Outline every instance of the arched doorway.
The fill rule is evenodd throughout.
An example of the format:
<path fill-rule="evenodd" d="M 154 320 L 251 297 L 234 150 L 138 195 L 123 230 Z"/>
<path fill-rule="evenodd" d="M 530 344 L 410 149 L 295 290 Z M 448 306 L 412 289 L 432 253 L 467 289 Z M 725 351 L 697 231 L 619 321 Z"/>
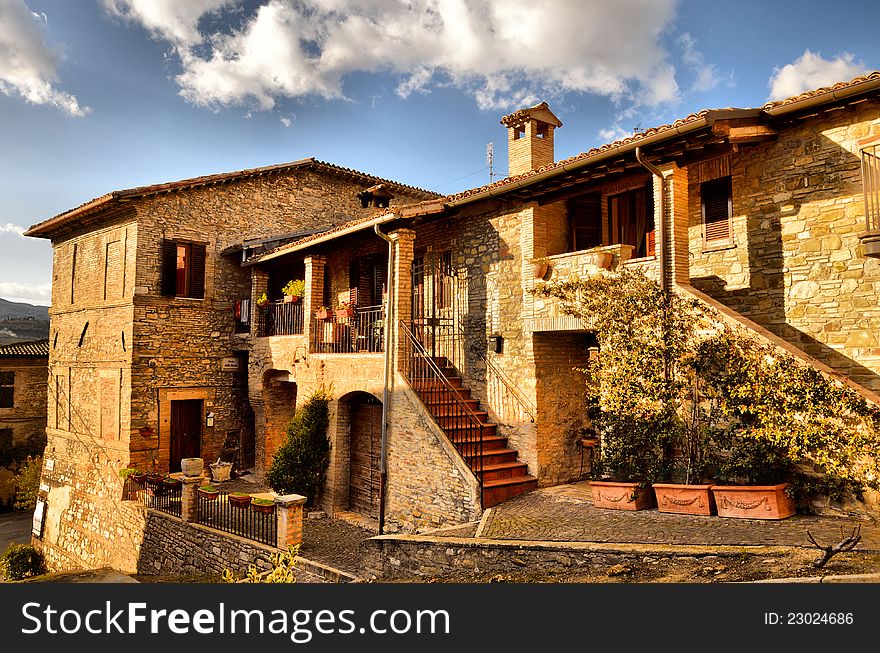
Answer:
<path fill-rule="evenodd" d="M 381 453 L 382 402 L 374 396 L 365 392 L 357 392 L 348 396 L 345 403 L 348 405 L 349 435 L 349 510 L 374 518 L 378 518 L 379 510 L 380 466 Z"/>

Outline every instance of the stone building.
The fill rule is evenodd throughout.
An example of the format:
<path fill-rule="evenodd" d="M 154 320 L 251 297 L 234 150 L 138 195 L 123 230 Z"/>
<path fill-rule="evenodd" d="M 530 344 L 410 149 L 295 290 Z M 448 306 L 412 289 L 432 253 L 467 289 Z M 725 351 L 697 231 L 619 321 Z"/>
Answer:
<path fill-rule="evenodd" d="M 23 342 L 0 346 L 0 506 L 11 503 L 13 488 L 10 481 L 13 475 L 12 469 L 28 455 L 41 453 L 45 441 L 48 351 L 48 340 Z"/>
<path fill-rule="evenodd" d="M 122 491 L 118 470 L 132 465 L 147 471 L 178 471 L 181 457 L 199 456 L 210 462 L 231 451 L 244 466 L 253 455 L 253 413 L 247 401 L 247 332 L 252 311 L 250 277 L 238 264 L 244 254 L 325 230 L 376 211 L 357 196 L 379 185 L 395 196 L 394 203 L 423 200 L 434 196 L 429 192 L 308 158 L 296 162 L 112 192 L 29 228 L 27 236 L 51 239 L 54 250 L 49 364 L 47 444 L 43 480 L 50 487 L 43 548 L 55 568 L 106 565 L 132 570 L 140 535 L 137 515 L 118 502 Z M 289 279 L 303 278 L 303 270 L 292 269 L 266 287 L 274 298 Z"/>
<path fill-rule="evenodd" d="M 501 120 L 508 132 L 510 176 L 487 186 L 398 208 L 336 231 L 303 238 L 248 258 L 255 297 L 277 266 L 304 266 L 307 289 L 297 330 L 252 330 L 248 393 L 257 413 L 257 440 L 265 458 L 276 446 L 293 397 L 305 396 L 316 386 L 333 382 L 336 391 L 331 420 L 332 460 L 321 502 L 331 512 L 353 511 L 387 519 L 388 528 L 416 529 L 473 519 L 484 508 L 534 487 L 580 479 L 587 453 L 581 445 L 585 416 L 582 369 L 596 346 L 590 326 L 564 314 L 555 300 L 538 298 L 531 292 L 538 282 L 594 274 L 603 269 L 640 268 L 670 288 L 711 305 L 735 323 L 849 385 L 876 404 L 880 387 L 880 266 L 880 165 L 880 72 L 757 108 L 706 110 L 557 162 L 552 143 L 562 123 L 544 103 L 515 112 Z M 351 300 L 354 313 L 327 316 L 314 310 Z M 383 384 L 386 341 L 390 374 Z M 382 408 L 388 426 L 382 439 Z"/>

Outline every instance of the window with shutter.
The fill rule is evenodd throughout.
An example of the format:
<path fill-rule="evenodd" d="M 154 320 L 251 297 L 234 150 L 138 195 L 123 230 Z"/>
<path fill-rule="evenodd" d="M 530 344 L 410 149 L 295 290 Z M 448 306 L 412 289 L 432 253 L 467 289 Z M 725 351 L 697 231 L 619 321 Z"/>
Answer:
<path fill-rule="evenodd" d="M 183 241 L 163 240 L 162 295 L 204 299 L 205 287 L 206 247 L 203 243 L 195 243 Z"/>
<path fill-rule="evenodd" d="M 568 200 L 568 210 L 570 234 L 570 251 L 578 251 L 588 249 L 602 245 L 601 193 L 591 193 Z"/>
<path fill-rule="evenodd" d="M 15 373 L 12 371 L 7 371 L 3 372 L 0 372 L 0 408 L 10 408 L 14 407 L 14 381 Z"/>
<path fill-rule="evenodd" d="M 727 244 L 732 241 L 731 219 L 732 213 L 732 201 L 731 178 L 729 176 L 701 183 L 700 187 L 703 223 L 704 227 L 704 244 L 708 246 Z"/>

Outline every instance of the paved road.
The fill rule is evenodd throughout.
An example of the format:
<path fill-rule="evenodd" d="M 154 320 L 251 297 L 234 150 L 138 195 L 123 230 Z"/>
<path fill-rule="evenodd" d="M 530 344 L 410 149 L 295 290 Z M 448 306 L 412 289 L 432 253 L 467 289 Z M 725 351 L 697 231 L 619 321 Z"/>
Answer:
<path fill-rule="evenodd" d="M 13 513 L 7 513 L 0 515 L 0 555 L 7 550 L 10 544 L 17 543 L 30 543 L 31 539 L 32 519 L 32 513 L 24 513 L 17 512 Z"/>

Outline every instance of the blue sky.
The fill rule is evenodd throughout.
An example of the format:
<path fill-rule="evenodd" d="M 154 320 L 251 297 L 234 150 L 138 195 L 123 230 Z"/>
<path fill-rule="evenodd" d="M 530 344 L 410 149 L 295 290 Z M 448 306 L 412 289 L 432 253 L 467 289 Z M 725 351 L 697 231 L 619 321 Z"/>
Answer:
<path fill-rule="evenodd" d="M 22 229 L 111 190 L 312 157 L 446 193 L 488 183 L 486 144 L 494 141 L 496 178 L 506 175 L 506 135 L 498 120 L 508 112 L 546 99 L 564 124 L 556 138 L 557 158 L 567 157 L 643 128 L 668 122 L 705 107 L 753 106 L 880 68 L 880 40 L 876 35 L 880 7 L 862 1 L 812 2 L 653 0 L 541 0 L 0 0 L 0 298 L 48 304 L 52 249 L 46 241 L 22 238 Z"/>

